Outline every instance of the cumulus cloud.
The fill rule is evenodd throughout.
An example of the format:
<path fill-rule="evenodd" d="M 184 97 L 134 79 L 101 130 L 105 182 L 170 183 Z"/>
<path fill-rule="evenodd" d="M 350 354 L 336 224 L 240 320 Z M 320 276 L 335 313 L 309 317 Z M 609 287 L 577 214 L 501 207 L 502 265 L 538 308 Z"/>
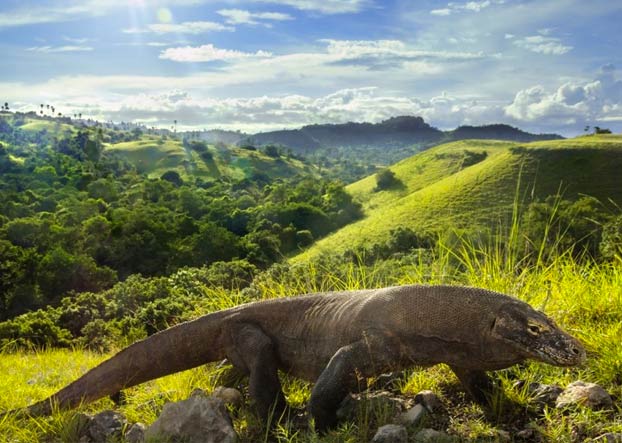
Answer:
<path fill-rule="evenodd" d="M 547 91 L 541 86 L 535 86 L 517 92 L 512 103 L 504 108 L 505 114 L 515 120 L 525 122 L 536 122 L 541 125 L 545 125 L 561 127 L 578 126 L 603 121 L 613 121 L 622 120 L 622 80 L 618 80 L 615 69 L 612 65 L 607 65 L 602 68 L 600 73 L 595 80 L 581 83 L 566 82 L 553 91 Z"/>
<path fill-rule="evenodd" d="M 162 34 L 174 33 L 179 34 L 200 34 L 209 32 L 232 31 L 236 29 L 216 22 L 206 21 L 191 21 L 193 22 L 171 23 L 161 23 L 151 24 L 144 28 L 132 28 L 124 29 L 123 32 L 129 34 L 153 33 Z"/>
<path fill-rule="evenodd" d="M 204 62 L 217 61 L 238 60 L 248 58 L 267 58 L 272 56 L 272 53 L 260 50 L 254 53 L 247 53 L 235 50 L 221 49 L 215 47 L 211 44 L 194 47 L 190 46 L 169 48 L 161 52 L 158 58 L 181 62 Z"/>
<path fill-rule="evenodd" d="M 257 13 L 239 9 L 222 9 L 216 12 L 226 18 L 226 23 L 233 25 L 241 24 L 256 25 L 272 26 L 271 24 L 265 22 L 274 21 L 282 21 L 293 20 L 293 17 L 289 14 L 277 12 L 257 12 Z"/>
<path fill-rule="evenodd" d="M 559 38 L 549 36 L 545 34 L 546 35 L 534 35 L 516 39 L 512 42 L 518 47 L 537 53 L 548 55 L 562 55 L 567 53 L 573 49 L 573 47 L 568 45 L 564 45 Z M 506 37 L 507 39 L 511 39 L 514 37 Z"/>

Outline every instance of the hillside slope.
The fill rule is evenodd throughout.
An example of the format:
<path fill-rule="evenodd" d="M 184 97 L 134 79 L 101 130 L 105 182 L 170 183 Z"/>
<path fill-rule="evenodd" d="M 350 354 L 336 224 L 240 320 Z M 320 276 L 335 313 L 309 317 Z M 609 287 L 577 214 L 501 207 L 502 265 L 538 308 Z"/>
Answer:
<path fill-rule="evenodd" d="M 567 140 L 544 141 L 525 144 L 476 140 L 456 142 L 438 146 L 391 166 L 399 183 L 388 190 L 376 191 L 376 176 L 368 177 L 349 186 L 348 191 L 364 204 L 365 217 L 321 240 L 294 260 L 302 260 L 315 256 L 324 251 L 338 251 L 385 242 L 394 228 L 405 227 L 420 231 L 439 232 L 449 228 L 467 229 L 473 231 L 485 229 L 499 223 L 508 225 L 517 191 L 520 202 L 527 203 L 560 192 L 565 199 L 573 200 L 582 195 L 590 195 L 604 202 L 611 201 L 622 206 L 622 191 L 619 172 L 622 168 L 622 136 L 584 136 Z"/>
<path fill-rule="evenodd" d="M 284 178 L 293 176 L 302 172 L 313 173 L 312 168 L 296 159 L 278 158 L 270 157 L 259 151 L 251 151 L 233 146 L 224 146 L 220 147 L 208 146 L 206 155 L 184 145 L 181 140 L 170 138 L 164 139 L 158 136 L 151 136 L 145 135 L 140 140 L 106 145 L 106 150 L 119 154 L 135 165 L 139 172 L 147 174 L 151 177 L 159 177 L 167 171 L 176 171 L 183 177 L 193 176 L 207 178 L 217 178 L 223 176 L 236 180 L 255 177 L 258 173 L 273 178 Z"/>

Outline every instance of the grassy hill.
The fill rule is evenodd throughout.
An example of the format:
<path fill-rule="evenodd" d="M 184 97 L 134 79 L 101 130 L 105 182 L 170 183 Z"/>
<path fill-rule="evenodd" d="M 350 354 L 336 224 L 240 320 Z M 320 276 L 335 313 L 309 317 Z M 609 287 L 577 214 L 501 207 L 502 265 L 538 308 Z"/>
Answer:
<path fill-rule="evenodd" d="M 264 174 L 272 178 L 279 178 L 290 177 L 301 172 L 311 172 L 310 166 L 295 159 L 279 158 L 270 157 L 259 151 L 251 151 L 246 149 L 234 147 L 217 147 L 210 145 L 208 149 L 209 155 L 202 155 L 198 152 L 183 145 L 182 141 L 174 138 L 163 138 L 159 136 L 144 135 L 139 140 L 105 145 L 105 149 L 120 154 L 136 166 L 139 171 L 153 177 L 159 177 L 167 171 L 176 171 L 183 177 L 194 176 L 215 178 L 226 176 L 236 180 L 250 178 L 259 173 Z"/>
<path fill-rule="evenodd" d="M 560 193 L 564 199 L 574 200 L 582 195 L 593 196 L 603 202 L 611 201 L 621 206 L 622 200 L 619 173 L 622 168 L 622 135 L 598 135 L 565 140 L 542 141 L 524 144 L 505 142 L 476 140 L 462 141 L 441 145 L 402 161 L 390 167 L 398 182 L 392 188 L 377 191 L 375 174 L 349 186 L 347 190 L 364 205 L 365 218 L 347 226 L 318 242 L 295 259 L 302 260 L 318 255 L 324 251 L 341 251 L 359 246 L 367 246 L 386 241 L 391 230 L 402 226 L 418 231 L 438 232 L 450 228 L 461 228 L 473 231 L 482 230 L 499 223 L 509 225 L 516 196 L 522 204 Z"/>

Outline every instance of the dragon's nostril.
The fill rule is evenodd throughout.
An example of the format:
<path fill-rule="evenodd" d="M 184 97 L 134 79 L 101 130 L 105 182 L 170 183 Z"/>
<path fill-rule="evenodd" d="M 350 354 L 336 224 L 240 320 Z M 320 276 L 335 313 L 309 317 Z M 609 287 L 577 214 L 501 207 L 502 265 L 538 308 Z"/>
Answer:
<path fill-rule="evenodd" d="M 571 351 L 574 355 L 578 355 L 580 354 L 580 350 L 578 348 L 574 347 L 573 348 L 572 346 Z"/>

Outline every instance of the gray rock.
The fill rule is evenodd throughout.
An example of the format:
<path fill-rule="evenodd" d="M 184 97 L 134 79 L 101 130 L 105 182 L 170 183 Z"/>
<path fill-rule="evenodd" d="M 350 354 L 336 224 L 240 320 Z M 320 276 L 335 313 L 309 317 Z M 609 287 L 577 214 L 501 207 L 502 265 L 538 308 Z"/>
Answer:
<path fill-rule="evenodd" d="M 135 423 L 128 429 L 125 435 L 125 440 L 126 438 L 127 443 L 143 443 L 145 439 L 145 434 L 146 426 L 141 423 Z"/>
<path fill-rule="evenodd" d="M 378 429 L 371 442 L 374 443 L 408 443 L 408 436 L 406 428 L 403 426 L 390 424 L 382 426 Z"/>
<path fill-rule="evenodd" d="M 428 390 L 424 390 L 415 395 L 415 402 L 421 404 L 430 412 L 440 411 L 444 409 L 442 402 L 438 396 L 432 391 Z"/>
<path fill-rule="evenodd" d="M 450 443 L 456 440 L 447 434 L 443 432 L 432 429 L 427 428 L 421 430 L 415 434 L 413 441 L 417 443 Z"/>
<path fill-rule="evenodd" d="M 622 443 L 622 433 L 607 433 L 600 436 L 599 436 L 593 440 L 594 442 L 605 443 Z"/>
<path fill-rule="evenodd" d="M 427 409 L 421 404 L 417 404 L 412 408 L 407 411 L 399 415 L 397 421 L 402 424 L 406 426 L 417 426 L 421 421 L 427 414 Z"/>
<path fill-rule="evenodd" d="M 128 425 L 127 420 L 121 413 L 111 410 L 107 410 L 95 415 L 91 420 L 88 426 L 88 434 L 92 443 L 105 443 L 111 440 L 120 440 L 122 436 L 124 428 Z"/>
<path fill-rule="evenodd" d="M 184 441 L 184 443 L 237 443 L 237 436 L 233 428 L 231 420 L 226 410 L 224 402 L 218 398 L 199 395 L 193 395 L 189 399 L 178 402 L 165 404 L 162 412 L 158 418 L 145 432 L 145 440 L 167 438 L 173 441 Z"/>
<path fill-rule="evenodd" d="M 601 409 L 610 408 L 614 405 L 612 399 L 607 391 L 597 384 L 578 381 L 570 384 L 560 395 L 556 401 L 556 408 L 563 408 L 578 405 L 585 406 L 594 409 Z"/>
<path fill-rule="evenodd" d="M 538 383 L 530 383 L 527 388 L 527 390 L 531 397 L 531 401 L 540 406 L 548 406 L 552 407 L 556 405 L 556 402 L 558 398 L 563 391 L 563 389 L 556 385 L 550 385 Z"/>
<path fill-rule="evenodd" d="M 228 404 L 236 408 L 240 408 L 243 404 L 244 399 L 242 394 L 237 389 L 220 386 L 216 387 L 212 393 L 212 396 L 219 398 L 225 402 L 225 404 Z"/>

